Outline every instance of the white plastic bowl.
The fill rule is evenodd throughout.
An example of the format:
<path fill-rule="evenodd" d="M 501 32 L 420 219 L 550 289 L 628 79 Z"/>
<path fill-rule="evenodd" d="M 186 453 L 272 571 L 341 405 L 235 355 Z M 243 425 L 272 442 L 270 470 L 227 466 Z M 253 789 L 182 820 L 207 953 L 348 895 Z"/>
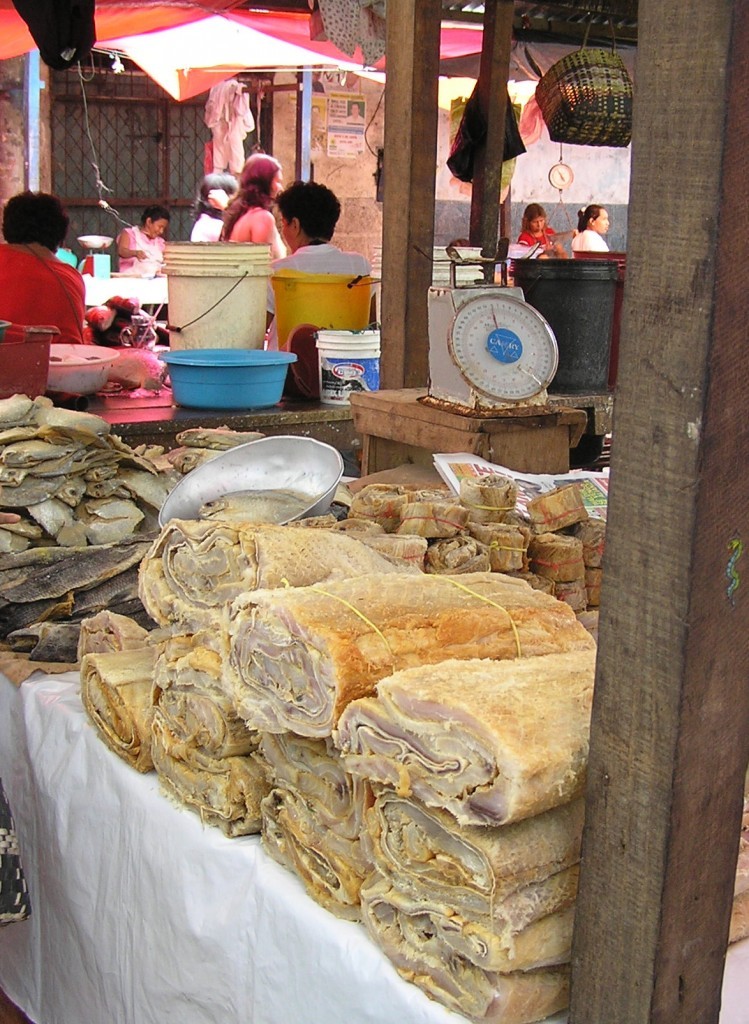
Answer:
<path fill-rule="evenodd" d="M 83 236 L 78 236 L 77 241 L 85 248 L 91 250 L 95 250 L 107 248 L 113 243 L 113 237 L 101 235 L 85 235 Z"/>
<path fill-rule="evenodd" d="M 47 390 L 82 395 L 92 394 L 100 390 L 106 384 L 110 370 L 118 356 L 117 352 L 91 345 L 53 344 L 50 347 L 50 358 Z"/>

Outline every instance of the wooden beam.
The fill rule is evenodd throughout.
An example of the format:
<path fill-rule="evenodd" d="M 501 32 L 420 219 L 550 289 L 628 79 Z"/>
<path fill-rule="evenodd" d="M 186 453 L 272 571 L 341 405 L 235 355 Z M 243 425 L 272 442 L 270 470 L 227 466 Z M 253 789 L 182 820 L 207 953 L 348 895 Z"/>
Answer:
<path fill-rule="evenodd" d="M 628 257 L 611 466 L 611 488 L 580 889 L 573 947 L 572 1024 L 714 1024 L 718 1017 L 749 743 L 749 555 L 749 478 L 744 461 L 749 445 L 749 365 L 746 341 L 749 282 L 749 208 L 745 202 L 749 144 L 749 1 L 640 0 Z"/>
<path fill-rule="evenodd" d="M 507 99 L 507 83 L 511 50 L 514 0 L 498 0 L 485 6 L 482 46 L 478 84 L 479 107 L 487 123 L 486 141 L 475 153 L 470 220 L 470 240 L 472 245 L 481 247 L 485 255 L 492 255 L 496 250 L 498 227 Z"/>
<path fill-rule="evenodd" d="M 381 350 L 381 387 L 388 388 L 425 386 L 428 376 L 427 292 L 431 283 L 434 234 L 435 174 L 437 146 L 438 86 L 441 0 L 399 0 L 387 8 L 387 69 L 385 100 Z"/>

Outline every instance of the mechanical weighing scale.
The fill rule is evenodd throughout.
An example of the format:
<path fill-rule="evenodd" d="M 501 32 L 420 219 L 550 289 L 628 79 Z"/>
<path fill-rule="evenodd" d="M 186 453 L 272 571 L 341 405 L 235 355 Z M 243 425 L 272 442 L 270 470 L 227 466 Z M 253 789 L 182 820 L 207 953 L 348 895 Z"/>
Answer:
<path fill-rule="evenodd" d="M 451 262 L 449 287 L 430 287 L 428 297 L 429 354 L 429 389 L 424 401 L 458 413 L 481 415 L 533 414 L 548 406 L 547 387 L 557 370 L 558 354 L 556 338 L 546 319 L 524 300 L 522 289 L 507 286 L 506 257 L 509 243 L 504 239 L 494 257 L 463 258 L 455 247 L 447 247 Z M 471 264 L 481 267 L 484 279 L 468 285 L 456 283 L 456 267 Z M 501 263 L 501 283 L 494 282 L 494 266 Z"/>

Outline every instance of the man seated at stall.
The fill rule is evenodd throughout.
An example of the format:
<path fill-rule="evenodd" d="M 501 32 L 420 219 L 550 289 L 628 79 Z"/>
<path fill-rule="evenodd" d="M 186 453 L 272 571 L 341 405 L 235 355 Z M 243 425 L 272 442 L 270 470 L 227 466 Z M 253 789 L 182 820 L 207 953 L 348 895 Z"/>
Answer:
<path fill-rule="evenodd" d="M 26 191 L 10 198 L 4 208 L 2 225 L 5 244 L 0 244 L 0 319 L 27 326 L 52 325 L 60 329 L 59 342 L 82 344 L 85 306 L 85 291 L 83 279 L 77 270 L 57 258 L 54 253 L 64 242 L 70 220 L 57 197 L 48 193 Z"/>
<path fill-rule="evenodd" d="M 281 234 L 290 251 L 288 255 L 272 262 L 272 271 L 291 270 L 313 274 L 350 275 L 354 278 L 371 274 L 371 266 L 368 260 L 359 253 L 343 251 L 331 242 L 341 211 L 340 201 L 329 188 L 319 183 L 296 181 L 277 196 L 276 202 L 281 218 Z M 272 287 L 269 282 L 267 305 L 269 324 L 267 348 L 277 350 L 279 341 L 275 327 L 275 299 Z"/>

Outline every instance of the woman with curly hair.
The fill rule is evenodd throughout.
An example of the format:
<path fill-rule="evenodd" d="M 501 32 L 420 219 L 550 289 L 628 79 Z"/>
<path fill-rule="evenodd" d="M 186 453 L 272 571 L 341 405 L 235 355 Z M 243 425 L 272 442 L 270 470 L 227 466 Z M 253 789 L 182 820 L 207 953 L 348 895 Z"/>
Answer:
<path fill-rule="evenodd" d="M 240 175 L 239 190 L 226 209 L 221 239 L 236 242 L 251 242 L 271 245 L 271 260 L 286 256 L 286 247 L 281 239 L 271 207 L 282 186 L 282 171 L 280 163 L 269 155 L 257 153 L 248 158 Z"/>

